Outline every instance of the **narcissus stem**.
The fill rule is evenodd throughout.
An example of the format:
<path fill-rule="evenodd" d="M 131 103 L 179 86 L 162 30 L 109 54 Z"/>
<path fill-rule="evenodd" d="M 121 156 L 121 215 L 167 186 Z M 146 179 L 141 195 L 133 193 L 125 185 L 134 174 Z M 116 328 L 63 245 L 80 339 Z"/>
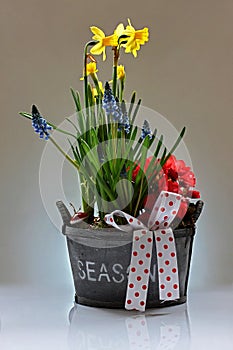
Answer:
<path fill-rule="evenodd" d="M 87 110 L 89 106 L 88 95 L 88 87 L 87 70 L 87 66 L 88 50 L 89 46 L 92 46 L 96 44 L 96 41 L 90 41 L 85 45 L 84 50 L 83 60 L 84 62 L 84 93 L 85 103 L 85 107 Z"/>
<path fill-rule="evenodd" d="M 112 88 L 113 96 L 116 97 L 117 85 L 117 69 L 119 57 L 119 49 L 117 47 L 113 47 L 113 53 L 114 51 L 113 60 L 113 72 L 112 81 L 113 79 Z"/>

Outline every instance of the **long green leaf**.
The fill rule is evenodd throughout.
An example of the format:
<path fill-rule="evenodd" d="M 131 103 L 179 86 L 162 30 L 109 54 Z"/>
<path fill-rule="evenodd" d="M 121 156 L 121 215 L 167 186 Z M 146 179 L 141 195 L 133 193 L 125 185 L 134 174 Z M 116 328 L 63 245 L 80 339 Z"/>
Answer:
<path fill-rule="evenodd" d="M 77 117 L 77 121 L 79 126 L 79 129 L 82 134 L 85 133 L 85 118 L 84 114 L 82 110 L 82 106 L 80 101 L 81 101 L 79 92 L 78 91 L 74 91 L 71 87 L 72 98 L 73 97 L 76 108 Z"/>
<path fill-rule="evenodd" d="M 164 160 L 163 164 L 161 165 L 165 164 L 169 157 L 173 154 L 183 138 L 186 130 L 186 126 L 185 128 L 184 126 L 180 133 L 175 143 L 169 152 Z"/>
<path fill-rule="evenodd" d="M 154 153 L 154 157 L 157 158 L 159 154 L 161 148 L 163 144 L 163 137 L 164 139 L 163 135 L 161 135 L 159 141 L 158 141 L 156 149 Z"/>
<path fill-rule="evenodd" d="M 78 137 L 80 133 L 79 130 L 73 121 L 72 121 L 68 118 L 65 119 L 74 127 L 74 128 L 77 132 L 78 135 L 76 136 Z"/>
<path fill-rule="evenodd" d="M 136 91 L 133 91 L 131 98 L 130 104 L 128 112 L 129 121 L 131 118 L 131 116 L 132 112 L 136 97 Z"/>
<path fill-rule="evenodd" d="M 132 147 L 136 137 L 137 133 L 137 126 L 135 126 L 133 131 L 131 135 L 131 138 L 126 145 L 125 151 L 124 151 L 122 155 L 122 159 L 120 163 L 117 175 L 117 177 L 119 177 L 122 171 L 127 159 L 129 155 L 132 150 Z"/>
<path fill-rule="evenodd" d="M 83 109 L 82 108 L 80 100 L 80 96 L 78 92 L 73 90 L 74 89 L 70 88 L 73 99 L 76 107 L 76 111 L 79 112 Z"/>
<path fill-rule="evenodd" d="M 135 119 L 139 110 L 141 103 L 142 102 L 140 98 L 139 100 L 134 111 L 131 123 L 134 124 Z"/>

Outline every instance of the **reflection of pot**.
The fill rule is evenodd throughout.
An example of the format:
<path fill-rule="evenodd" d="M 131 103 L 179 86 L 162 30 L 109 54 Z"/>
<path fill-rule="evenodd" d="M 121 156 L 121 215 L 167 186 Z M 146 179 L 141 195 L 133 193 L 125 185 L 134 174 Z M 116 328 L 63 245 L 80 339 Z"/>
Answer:
<path fill-rule="evenodd" d="M 190 334 L 188 313 L 185 305 L 182 305 L 167 309 L 167 308 L 152 310 L 147 310 L 145 314 L 141 314 L 132 311 L 126 314 L 123 310 L 112 310 L 91 308 L 91 309 L 76 304 L 70 313 L 69 346 L 71 350 L 98 350 L 109 349 L 113 350 L 136 349 L 146 349 L 150 350 L 155 349 L 160 350 L 165 349 L 170 350 L 174 349 L 181 350 L 188 350 L 190 342 Z"/>
<path fill-rule="evenodd" d="M 83 305 L 116 308 L 124 308 L 127 285 L 127 278 L 129 269 L 132 247 L 133 232 L 124 232 L 113 229 L 94 230 L 89 228 L 76 227 L 70 226 L 70 213 L 62 202 L 58 202 L 57 205 L 63 219 L 63 232 L 66 236 L 76 293 L 76 302 Z M 174 234 L 176 246 L 177 259 L 179 275 L 180 298 L 174 301 L 159 301 L 159 294 L 158 269 L 155 244 L 153 245 L 149 284 L 148 288 L 147 307 L 157 307 L 173 305 L 186 302 L 187 287 L 194 234 L 195 234 L 195 223 L 201 211 L 203 203 L 200 200 L 195 207 L 192 218 L 193 225 L 183 229 L 175 229 Z"/>

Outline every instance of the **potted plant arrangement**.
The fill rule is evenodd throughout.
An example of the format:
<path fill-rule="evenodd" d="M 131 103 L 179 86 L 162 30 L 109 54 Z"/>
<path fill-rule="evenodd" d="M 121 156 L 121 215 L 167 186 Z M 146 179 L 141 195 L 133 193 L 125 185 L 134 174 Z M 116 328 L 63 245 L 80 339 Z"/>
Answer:
<path fill-rule="evenodd" d="M 133 309 L 144 311 L 146 307 L 158 307 L 178 304 L 186 301 L 187 288 L 195 225 L 204 204 L 199 198 L 200 194 L 195 188 L 196 181 L 194 174 L 184 161 L 176 159 L 174 153 L 185 133 L 184 127 L 170 149 L 164 146 L 163 135 L 159 135 L 157 130 L 152 131 L 148 121 L 144 120 L 141 127 L 137 126 L 135 120 L 137 115 L 141 113 L 141 100 L 136 101 L 136 92 L 132 93 L 130 103 L 126 103 L 124 94 L 126 77 L 125 68 L 119 62 L 121 52 L 130 53 L 135 57 L 140 49 L 149 39 L 148 28 L 136 30 L 128 19 L 128 25 L 119 24 L 111 36 L 106 36 L 102 30 L 94 26 L 90 28 L 93 34 L 92 40 L 86 44 L 84 49 L 83 76 L 84 89 L 83 102 L 78 92 L 71 89 L 76 109 L 76 123 L 68 119 L 73 127 L 73 133 L 60 129 L 42 117 L 37 107 L 33 104 L 31 113 L 20 112 L 22 116 L 31 119 L 34 130 L 43 139 L 49 140 L 77 170 L 79 177 L 82 208 L 71 215 L 63 202 L 57 202 L 57 206 L 62 216 L 63 222 L 62 231 L 66 236 L 75 288 L 75 301 L 81 304 L 93 306 Z M 113 68 L 112 77 L 103 85 L 98 76 L 96 55 L 102 55 L 105 62 L 107 47 L 112 48 L 113 58 Z M 72 156 L 62 149 L 53 136 L 52 129 L 68 135 Z"/>

